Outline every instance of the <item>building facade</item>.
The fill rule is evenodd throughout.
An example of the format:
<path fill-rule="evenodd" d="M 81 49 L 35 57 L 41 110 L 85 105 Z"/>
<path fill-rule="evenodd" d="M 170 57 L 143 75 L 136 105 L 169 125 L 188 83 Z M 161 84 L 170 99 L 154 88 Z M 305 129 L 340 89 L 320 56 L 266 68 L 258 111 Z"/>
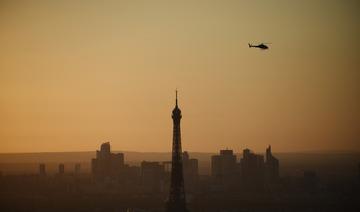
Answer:
<path fill-rule="evenodd" d="M 96 153 L 96 158 L 92 159 L 92 173 L 97 179 L 101 179 L 112 178 L 118 177 L 119 174 L 125 166 L 124 161 L 124 154 L 122 153 L 111 153 L 110 144 L 111 143 L 107 142 L 101 145 L 100 149 Z"/>
<path fill-rule="evenodd" d="M 215 180 L 219 182 L 223 182 L 223 183 L 232 181 L 236 177 L 237 169 L 236 159 L 236 155 L 234 155 L 233 150 L 220 150 L 220 154 L 218 155 L 213 155 L 211 158 L 211 175 Z"/>
<path fill-rule="evenodd" d="M 158 162 L 153 162 L 143 161 L 141 164 L 141 179 L 142 185 L 144 192 L 149 193 L 158 193 L 163 191 L 165 170 L 164 165 L 163 165 Z"/>
<path fill-rule="evenodd" d="M 183 169 L 185 188 L 187 192 L 189 192 L 193 191 L 196 189 L 198 182 L 199 175 L 198 166 L 198 160 L 190 157 L 187 151 L 184 151 L 183 154 Z"/>
<path fill-rule="evenodd" d="M 279 177 L 279 160 L 273 156 L 271 151 L 271 147 L 269 144 L 269 146 L 266 150 L 266 154 L 265 171 L 265 177 L 268 182 L 275 182 Z"/>
<path fill-rule="evenodd" d="M 244 188 L 255 189 L 262 189 L 264 185 L 264 156 L 253 153 L 250 149 L 246 149 L 244 150 L 243 151 L 243 158 L 240 160 L 241 174 L 242 183 Z"/>

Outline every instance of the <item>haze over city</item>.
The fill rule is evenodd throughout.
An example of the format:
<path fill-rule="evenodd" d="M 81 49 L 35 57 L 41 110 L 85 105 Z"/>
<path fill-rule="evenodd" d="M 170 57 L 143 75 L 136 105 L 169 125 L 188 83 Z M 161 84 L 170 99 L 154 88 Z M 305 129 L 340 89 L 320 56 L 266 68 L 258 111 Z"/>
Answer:
<path fill-rule="evenodd" d="M 270 143 L 276 152 L 319 151 L 360 151 L 360 44 L 359 1 L 286 1 L 277 1 L 55 1 L 0 1 L 0 152 L 44 152 L 95 151 L 101 142 L 111 141 L 113 150 L 155 152 L 171 152 L 172 127 L 171 113 L 174 103 L 175 89 L 179 89 L 179 103 L 182 109 L 182 149 L 197 152 L 216 152 L 220 149 L 231 148 L 238 152 L 247 147 L 260 152 Z M 270 50 L 248 49 L 248 43 L 269 42 Z"/>

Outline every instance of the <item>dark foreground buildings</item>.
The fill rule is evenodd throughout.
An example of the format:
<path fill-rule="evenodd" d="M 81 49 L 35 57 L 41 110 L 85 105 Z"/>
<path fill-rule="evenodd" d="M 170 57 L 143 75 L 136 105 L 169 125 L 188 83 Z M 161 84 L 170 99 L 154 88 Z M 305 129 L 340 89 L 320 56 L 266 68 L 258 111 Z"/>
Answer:
<path fill-rule="evenodd" d="M 192 212 L 251 211 L 267 211 L 271 212 L 286 211 L 325 211 L 329 212 L 346 211 L 360 211 L 360 184 L 357 177 L 358 158 L 349 158 L 355 161 L 346 168 L 346 163 L 330 164 L 331 172 L 327 172 L 328 165 L 324 166 L 325 170 L 320 171 L 314 166 L 305 166 L 305 171 L 297 165 L 287 165 L 287 160 L 282 167 L 282 177 L 272 182 L 268 181 L 266 176 L 273 176 L 277 179 L 278 169 L 278 162 L 268 148 L 264 156 L 256 154 L 246 149 L 240 161 L 231 150 L 220 151 L 219 157 L 213 157 L 217 162 L 213 172 L 215 176 L 199 175 L 198 186 L 188 186 L 188 178 L 197 179 L 197 160 L 191 159 L 185 151 L 182 156 L 185 189 L 188 201 L 185 208 Z M 164 170 L 167 163 L 142 161 L 141 166 L 133 167 L 126 165 L 118 170 L 119 175 L 115 177 L 107 176 L 108 180 L 98 180 L 84 168 L 81 173 L 71 171 L 69 164 L 65 164 L 68 168 L 59 176 L 57 168 L 59 164 L 46 165 L 46 176 L 41 171 L 37 170 L 38 166 L 32 166 L 36 174 L 18 175 L 12 175 L 5 172 L 0 178 L 0 211 L 82 211 L 97 212 L 108 211 L 131 212 L 140 211 L 165 212 L 164 201 L 169 195 L 171 168 Z M 228 180 L 218 181 L 212 179 L 235 179 L 230 184 Z M 245 176 L 249 177 L 247 183 L 242 182 Z M 292 168 L 291 175 L 286 171 Z M 348 171 L 347 173 L 339 171 L 340 166 L 343 171 Z M 334 159 L 340 159 L 337 154 Z M 220 186 L 223 182 L 226 186 Z M 236 171 L 232 170 L 232 166 Z"/>
<path fill-rule="evenodd" d="M 181 144 L 181 138 L 180 121 L 182 117 L 181 112 L 178 106 L 177 91 L 176 92 L 176 102 L 175 107 L 172 112 L 173 126 L 173 133 L 172 154 L 171 177 L 170 189 L 169 198 L 166 205 L 166 212 L 184 212 L 188 211 L 186 207 L 185 190 L 184 186 L 183 169 L 182 151 Z"/>

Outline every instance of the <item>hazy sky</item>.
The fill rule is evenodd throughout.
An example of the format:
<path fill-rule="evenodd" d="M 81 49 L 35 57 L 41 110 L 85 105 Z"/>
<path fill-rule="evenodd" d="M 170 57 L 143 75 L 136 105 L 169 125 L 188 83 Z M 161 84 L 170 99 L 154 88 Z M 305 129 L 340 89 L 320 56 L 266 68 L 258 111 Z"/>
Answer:
<path fill-rule="evenodd" d="M 175 89 L 179 88 L 179 104 L 183 114 L 182 125 L 182 139 L 183 149 L 191 151 L 217 151 L 222 148 L 230 148 L 238 152 L 247 147 L 256 151 L 264 151 L 267 144 L 272 144 L 274 151 L 345 150 L 360 151 L 360 3 L 356 0 L 316 0 L 292 1 L 288 0 L 240 1 L 167 1 L 8 1 L 0 0 L 0 152 L 95 151 L 102 142 L 110 141 L 114 150 L 155 151 L 171 151 L 172 129 L 171 111 L 174 106 Z M 248 43 L 270 42 L 270 50 L 248 49 Z"/>

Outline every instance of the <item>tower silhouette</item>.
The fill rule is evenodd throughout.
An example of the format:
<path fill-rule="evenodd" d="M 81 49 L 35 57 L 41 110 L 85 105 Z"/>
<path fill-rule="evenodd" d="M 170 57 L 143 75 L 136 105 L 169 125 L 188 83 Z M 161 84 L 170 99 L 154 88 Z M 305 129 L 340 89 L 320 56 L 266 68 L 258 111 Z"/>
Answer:
<path fill-rule="evenodd" d="M 181 112 L 178 106 L 177 91 L 176 89 L 176 103 L 175 107 L 172 112 L 173 126 L 173 132 L 172 155 L 171 179 L 169 198 L 166 207 L 166 212 L 187 212 L 184 185 L 182 155 L 181 140 L 180 121 L 182 117 Z"/>

